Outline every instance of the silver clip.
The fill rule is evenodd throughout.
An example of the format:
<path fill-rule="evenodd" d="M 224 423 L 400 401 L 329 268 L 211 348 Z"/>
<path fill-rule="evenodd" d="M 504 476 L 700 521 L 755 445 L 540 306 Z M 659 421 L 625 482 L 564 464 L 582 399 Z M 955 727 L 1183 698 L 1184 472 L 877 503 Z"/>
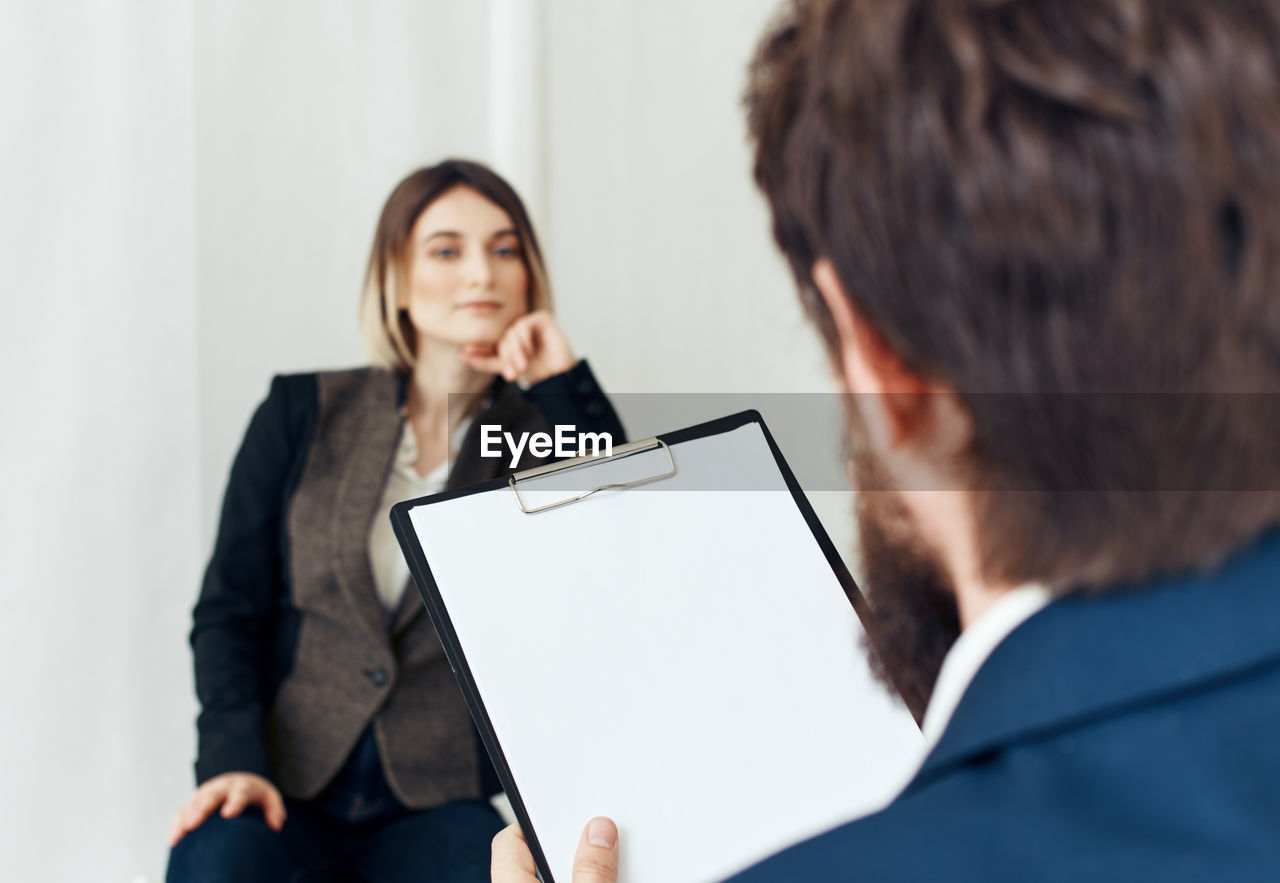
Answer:
<path fill-rule="evenodd" d="M 659 438 L 651 438 L 619 446 L 610 457 L 592 456 L 576 457 L 562 462 L 536 467 L 512 474 L 509 478 L 509 484 L 522 511 L 527 515 L 556 508 L 576 502 L 603 490 L 629 488 L 668 478 L 676 474 L 676 467 L 670 446 Z M 606 461 L 612 461 L 648 451 L 656 450 L 659 446 L 666 451 L 671 465 L 669 470 L 663 473 L 625 482 L 616 482 L 603 484 L 568 499 L 532 508 L 527 507 L 519 493 L 518 482 L 586 467 Z"/>

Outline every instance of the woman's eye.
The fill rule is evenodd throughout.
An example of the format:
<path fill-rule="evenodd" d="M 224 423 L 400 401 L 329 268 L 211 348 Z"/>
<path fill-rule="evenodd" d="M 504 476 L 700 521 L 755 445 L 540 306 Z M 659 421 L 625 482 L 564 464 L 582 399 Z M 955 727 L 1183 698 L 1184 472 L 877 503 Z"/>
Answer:
<path fill-rule="evenodd" d="M 450 259 L 456 257 L 458 253 L 457 249 L 446 247 L 438 247 L 430 252 L 431 256 L 440 259 Z"/>
<path fill-rule="evenodd" d="M 519 257 L 520 251 L 517 246 L 500 246 L 493 249 L 496 256 L 507 258 Z"/>

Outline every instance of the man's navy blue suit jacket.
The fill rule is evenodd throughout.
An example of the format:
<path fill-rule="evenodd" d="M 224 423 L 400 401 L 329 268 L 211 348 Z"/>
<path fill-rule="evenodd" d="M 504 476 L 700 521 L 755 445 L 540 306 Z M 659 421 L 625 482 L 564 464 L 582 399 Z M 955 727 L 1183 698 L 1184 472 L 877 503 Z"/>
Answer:
<path fill-rule="evenodd" d="M 1272 532 L 1211 575 L 1167 580 L 1105 596 L 1059 599 L 1024 623 L 999 645 L 977 673 L 935 748 L 902 795 L 884 810 L 790 848 L 734 878 L 735 883 L 771 881 L 971 881 L 1021 883 L 1032 881 L 1280 881 L 1280 536 Z"/>

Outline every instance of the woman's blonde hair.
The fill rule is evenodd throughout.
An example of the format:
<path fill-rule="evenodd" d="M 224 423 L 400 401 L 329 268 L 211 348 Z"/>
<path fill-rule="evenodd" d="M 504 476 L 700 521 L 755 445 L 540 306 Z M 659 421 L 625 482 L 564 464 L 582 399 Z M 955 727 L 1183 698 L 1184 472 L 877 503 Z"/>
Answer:
<path fill-rule="evenodd" d="M 371 363 L 400 372 L 411 370 L 416 360 L 417 334 L 406 312 L 398 305 L 398 293 L 405 284 L 410 234 L 419 216 L 434 201 L 455 186 L 465 186 L 486 197 L 506 213 L 514 225 L 529 278 L 529 310 L 551 309 L 551 291 L 539 244 L 521 198 L 505 180 L 483 164 L 459 159 L 448 159 L 432 166 L 414 171 L 396 186 L 381 211 L 369 259 L 359 306 L 360 332 Z"/>

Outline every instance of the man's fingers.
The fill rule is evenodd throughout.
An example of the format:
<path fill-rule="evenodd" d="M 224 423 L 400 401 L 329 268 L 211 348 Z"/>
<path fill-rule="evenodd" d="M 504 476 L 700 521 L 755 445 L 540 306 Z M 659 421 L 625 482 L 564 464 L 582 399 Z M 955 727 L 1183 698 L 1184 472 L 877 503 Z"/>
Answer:
<path fill-rule="evenodd" d="M 536 867 L 519 825 L 513 824 L 499 832 L 492 841 L 491 883 L 536 883 Z"/>
<path fill-rule="evenodd" d="M 618 833 L 615 825 L 609 818 L 599 817 L 591 820 L 584 831 L 574 861 L 572 883 L 616 883 L 618 876 L 619 853 L 618 844 Z"/>

